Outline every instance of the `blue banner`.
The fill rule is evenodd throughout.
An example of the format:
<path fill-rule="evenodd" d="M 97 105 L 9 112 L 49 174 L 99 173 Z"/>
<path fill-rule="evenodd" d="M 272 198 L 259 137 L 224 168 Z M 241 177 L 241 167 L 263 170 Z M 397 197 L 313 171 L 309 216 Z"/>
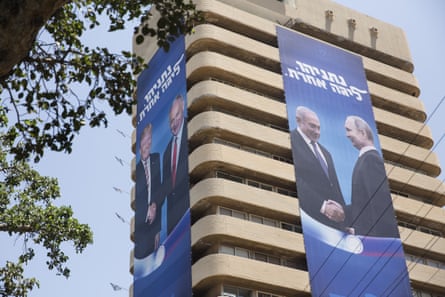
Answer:
<path fill-rule="evenodd" d="M 382 296 L 412 296 L 406 264 L 393 207 L 364 70 L 361 57 L 336 47 L 282 27 L 277 27 L 279 49 L 289 124 L 292 151 L 311 288 L 312 296 L 341 297 L 361 296 L 365 297 Z"/>
<path fill-rule="evenodd" d="M 191 239 L 190 224 L 187 125 L 186 79 L 185 60 L 185 42 L 183 36 L 172 43 L 168 52 L 159 49 L 149 63 L 147 69 L 140 74 L 137 85 L 137 94 L 136 163 L 134 257 L 134 296 L 184 297 L 191 296 Z"/>

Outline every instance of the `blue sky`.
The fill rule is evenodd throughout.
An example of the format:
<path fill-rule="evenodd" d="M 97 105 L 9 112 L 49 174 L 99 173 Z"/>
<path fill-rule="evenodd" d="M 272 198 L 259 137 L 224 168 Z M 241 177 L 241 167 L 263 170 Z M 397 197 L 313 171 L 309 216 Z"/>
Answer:
<path fill-rule="evenodd" d="M 423 1 L 419 0 L 409 1 L 398 0 L 386 1 L 381 0 L 373 1 L 339 0 L 337 2 L 366 14 L 397 26 L 404 30 L 411 52 L 413 62 L 415 67 L 414 74 L 416 76 L 421 92 L 419 99 L 423 101 L 428 116 L 430 116 L 437 107 L 437 109 L 428 121 L 428 126 L 430 126 L 433 136 L 437 144 L 434 148 L 434 152 L 439 156 L 442 166 L 445 164 L 445 140 L 439 141 L 445 132 L 445 127 L 443 117 L 445 114 L 445 102 L 439 105 L 440 102 L 445 95 L 445 89 L 443 86 L 443 71 L 445 64 L 445 20 L 441 14 L 445 9 L 445 2 L 440 0 L 429 0 Z M 445 172 L 438 177 L 442 180 L 445 178 Z"/>
<path fill-rule="evenodd" d="M 129 261 L 132 244 L 130 240 L 130 226 L 118 219 L 116 212 L 128 222 L 132 216 L 129 194 L 132 186 L 130 175 L 130 162 L 133 157 L 130 136 L 133 130 L 130 117 L 126 116 L 110 117 L 110 123 L 108 129 L 84 129 L 76 140 L 72 155 L 48 153 L 38 167 L 42 174 L 58 177 L 63 198 L 56 203 L 71 205 L 79 220 L 90 225 L 94 233 L 94 243 L 81 255 L 73 254 L 73 249 L 67 245 L 67 250 L 70 257 L 71 278 L 67 280 L 46 269 L 44 255 L 39 256 L 40 260 L 29 268 L 28 275 L 37 276 L 41 282 L 41 288 L 32 292 L 29 297 L 63 296 L 67 297 L 128 296 L 127 289 L 133 280 L 129 272 Z M 415 73 L 421 89 L 420 99 L 424 101 L 427 113 L 430 114 L 445 94 L 443 69 L 445 68 L 445 19 L 442 14 L 445 10 L 445 1 L 441 0 L 376 0 L 372 1 L 346 0 L 338 0 L 339 3 L 400 27 L 405 30 L 415 67 Z M 89 43 L 107 46 L 115 50 L 122 48 L 129 51 L 132 40 L 132 25 L 127 31 L 111 36 L 101 31 L 93 32 L 86 37 Z M 442 118 L 445 113 L 445 102 L 429 122 L 435 139 L 439 139 L 445 131 Z M 0 264 L 22 246 L 19 239 L 6 242 L 2 235 L 2 252 L 0 256 Z M 442 141 L 435 150 L 445 165 L 445 145 Z M 110 281 L 125 289 L 118 291 L 113 291 Z M 113 187 L 120 188 L 122 192 L 115 191 Z M 121 164 L 117 159 L 123 160 Z M 442 173 L 441 180 L 445 177 Z"/>

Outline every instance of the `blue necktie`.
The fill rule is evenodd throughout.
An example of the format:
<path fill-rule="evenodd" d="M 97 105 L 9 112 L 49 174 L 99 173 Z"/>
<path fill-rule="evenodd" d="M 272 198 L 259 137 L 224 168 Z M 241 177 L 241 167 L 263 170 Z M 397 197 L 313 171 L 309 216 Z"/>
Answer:
<path fill-rule="evenodd" d="M 315 142 L 313 141 L 311 141 L 312 146 L 314 150 L 316 156 L 324 172 L 329 179 L 329 175 L 327 165 L 324 160 L 320 154 L 318 150 Z"/>

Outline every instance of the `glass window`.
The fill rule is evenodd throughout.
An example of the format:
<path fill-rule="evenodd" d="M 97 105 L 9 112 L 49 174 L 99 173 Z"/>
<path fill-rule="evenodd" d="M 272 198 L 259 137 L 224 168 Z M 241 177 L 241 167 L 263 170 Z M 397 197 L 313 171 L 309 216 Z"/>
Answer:
<path fill-rule="evenodd" d="M 220 253 L 232 255 L 236 254 L 235 253 L 234 248 L 232 247 L 227 246 L 223 245 L 221 245 L 219 249 Z"/>
<path fill-rule="evenodd" d="M 250 180 L 249 181 L 248 179 L 247 184 L 254 187 L 258 187 L 259 189 L 260 185 L 258 182 Z"/>
<path fill-rule="evenodd" d="M 239 248 L 235 248 L 235 255 L 246 258 L 249 258 L 249 251 L 247 249 Z"/>
<path fill-rule="evenodd" d="M 263 218 L 263 224 L 270 226 L 271 226 L 275 227 L 276 225 L 276 221 L 271 219 L 265 218 Z"/>
<path fill-rule="evenodd" d="M 233 210 L 232 212 L 232 216 L 238 218 L 242 219 L 246 219 L 246 213 Z"/>
<path fill-rule="evenodd" d="M 259 216 L 253 215 L 251 215 L 251 221 L 257 223 L 262 224 L 263 222 L 263 218 Z"/>
<path fill-rule="evenodd" d="M 284 266 L 286 266 L 292 268 L 297 268 L 297 263 L 294 261 L 289 260 L 285 260 L 284 262 Z"/>
<path fill-rule="evenodd" d="M 224 286 L 223 289 L 223 296 L 234 297 L 252 297 L 252 291 L 247 289 L 234 287 L 228 286 Z"/>
<path fill-rule="evenodd" d="M 261 188 L 268 191 L 272 191 L 273 189 L 274 188 L 270 185 L 265 184 L 261 184 Z"/>
<path fill-rule="evenodd" d="M 280 265 L 280 258 L 278 257 L 273 256 L 269 256 L 268 258 L 268 262 L 273 264 Z"/>
<path fill-rule="evenodd" d="M 403 227 L 408 228 L 415 230 L 416 230 L 416 225 L 406 222 L 402 221 L 399 221 L 398 224 Z"/>
<path fill-rule="evenodd" d="M 220 207 L 220 214 L 223 215 L 232 216 L 232 211 L 231 209 L 223 208 L 225 207 Z"/>
<path fill-rule="evenodd" d="M 237 295 L 237 288 L 235 287 L 224 286 L 223 289 L 223 296 L 236 297 Z"/>
<path fill-rule="evenodd" d="M 243 179 L 240 177 L 229 174 L 221 171 L 217 171 L 216 173 L 216 177 L 219 178 L 221 178 L 231 180 L 239 183 L 243 183 Z"/>
<path fill-rule="evenodd" d="M 255 255 L 255 259 L 260 261 L 267 262 L 267 255 L 260 253 L 255 252 L 254 257 Z"/>
<path fill-rule="evenodd" d="M 280 296 L 268 293 L 260 292 L 259 291 L 257 296 L 260 297 L 280 297 Z"/>
<path fill-rule="evenodd" d="M 252 295 L 252 291 L 250 290 L 239 288 L 238 291 L 238 297 L 251 297 Z"/>
<path fill-rule="evenodd" d="M 285 230 L 292 231 L 293 231 L 293 227 L 292 225 L 287 223 L 281 222 L 281 228 Z"/>
<path fill-rule="evenodd" d="M 289 191 L 285 189 L 281 188 L 277 188 L 277 191 L 279 194 L 288 195 Z"/>

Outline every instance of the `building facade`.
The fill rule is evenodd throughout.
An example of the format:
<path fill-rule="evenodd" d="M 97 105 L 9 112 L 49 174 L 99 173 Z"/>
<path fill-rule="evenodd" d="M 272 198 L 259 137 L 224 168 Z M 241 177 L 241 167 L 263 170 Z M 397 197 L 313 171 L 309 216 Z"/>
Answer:
<path fill-rule="evenodd" d="M 414 296 L 445 296 L 445 222 L 444 218 L 445 186 L 437 177 L 440 173 L 439 161 L 432 149 L 433 145 L 432 134 L 425 122 L 426 114 L 421 100 L 407 41 L 401 29 L 327 0 L 291 0 L 283 1 L 261 0 L 199 0 L 196 7 L 203 12 L 205 22 L 196 26 L 194 34 L 186 36 L 187 97 L 191 219 L 192 281 L 193 297 L 233 296 L 270 297 L 311 296 L 301 227 L 293 164 L 276 32 L 277 24 L 313 37 L 362 56 L 387 173 Z M 149 40 L 140 45 L 134 45 L 134 51 L 148 61 L 156 51 L 156 43 Z M 133 162 L 132 174 L 135 181 L 135 162 Z M 133 152 L 136 141 L 133 136 Z"/>

